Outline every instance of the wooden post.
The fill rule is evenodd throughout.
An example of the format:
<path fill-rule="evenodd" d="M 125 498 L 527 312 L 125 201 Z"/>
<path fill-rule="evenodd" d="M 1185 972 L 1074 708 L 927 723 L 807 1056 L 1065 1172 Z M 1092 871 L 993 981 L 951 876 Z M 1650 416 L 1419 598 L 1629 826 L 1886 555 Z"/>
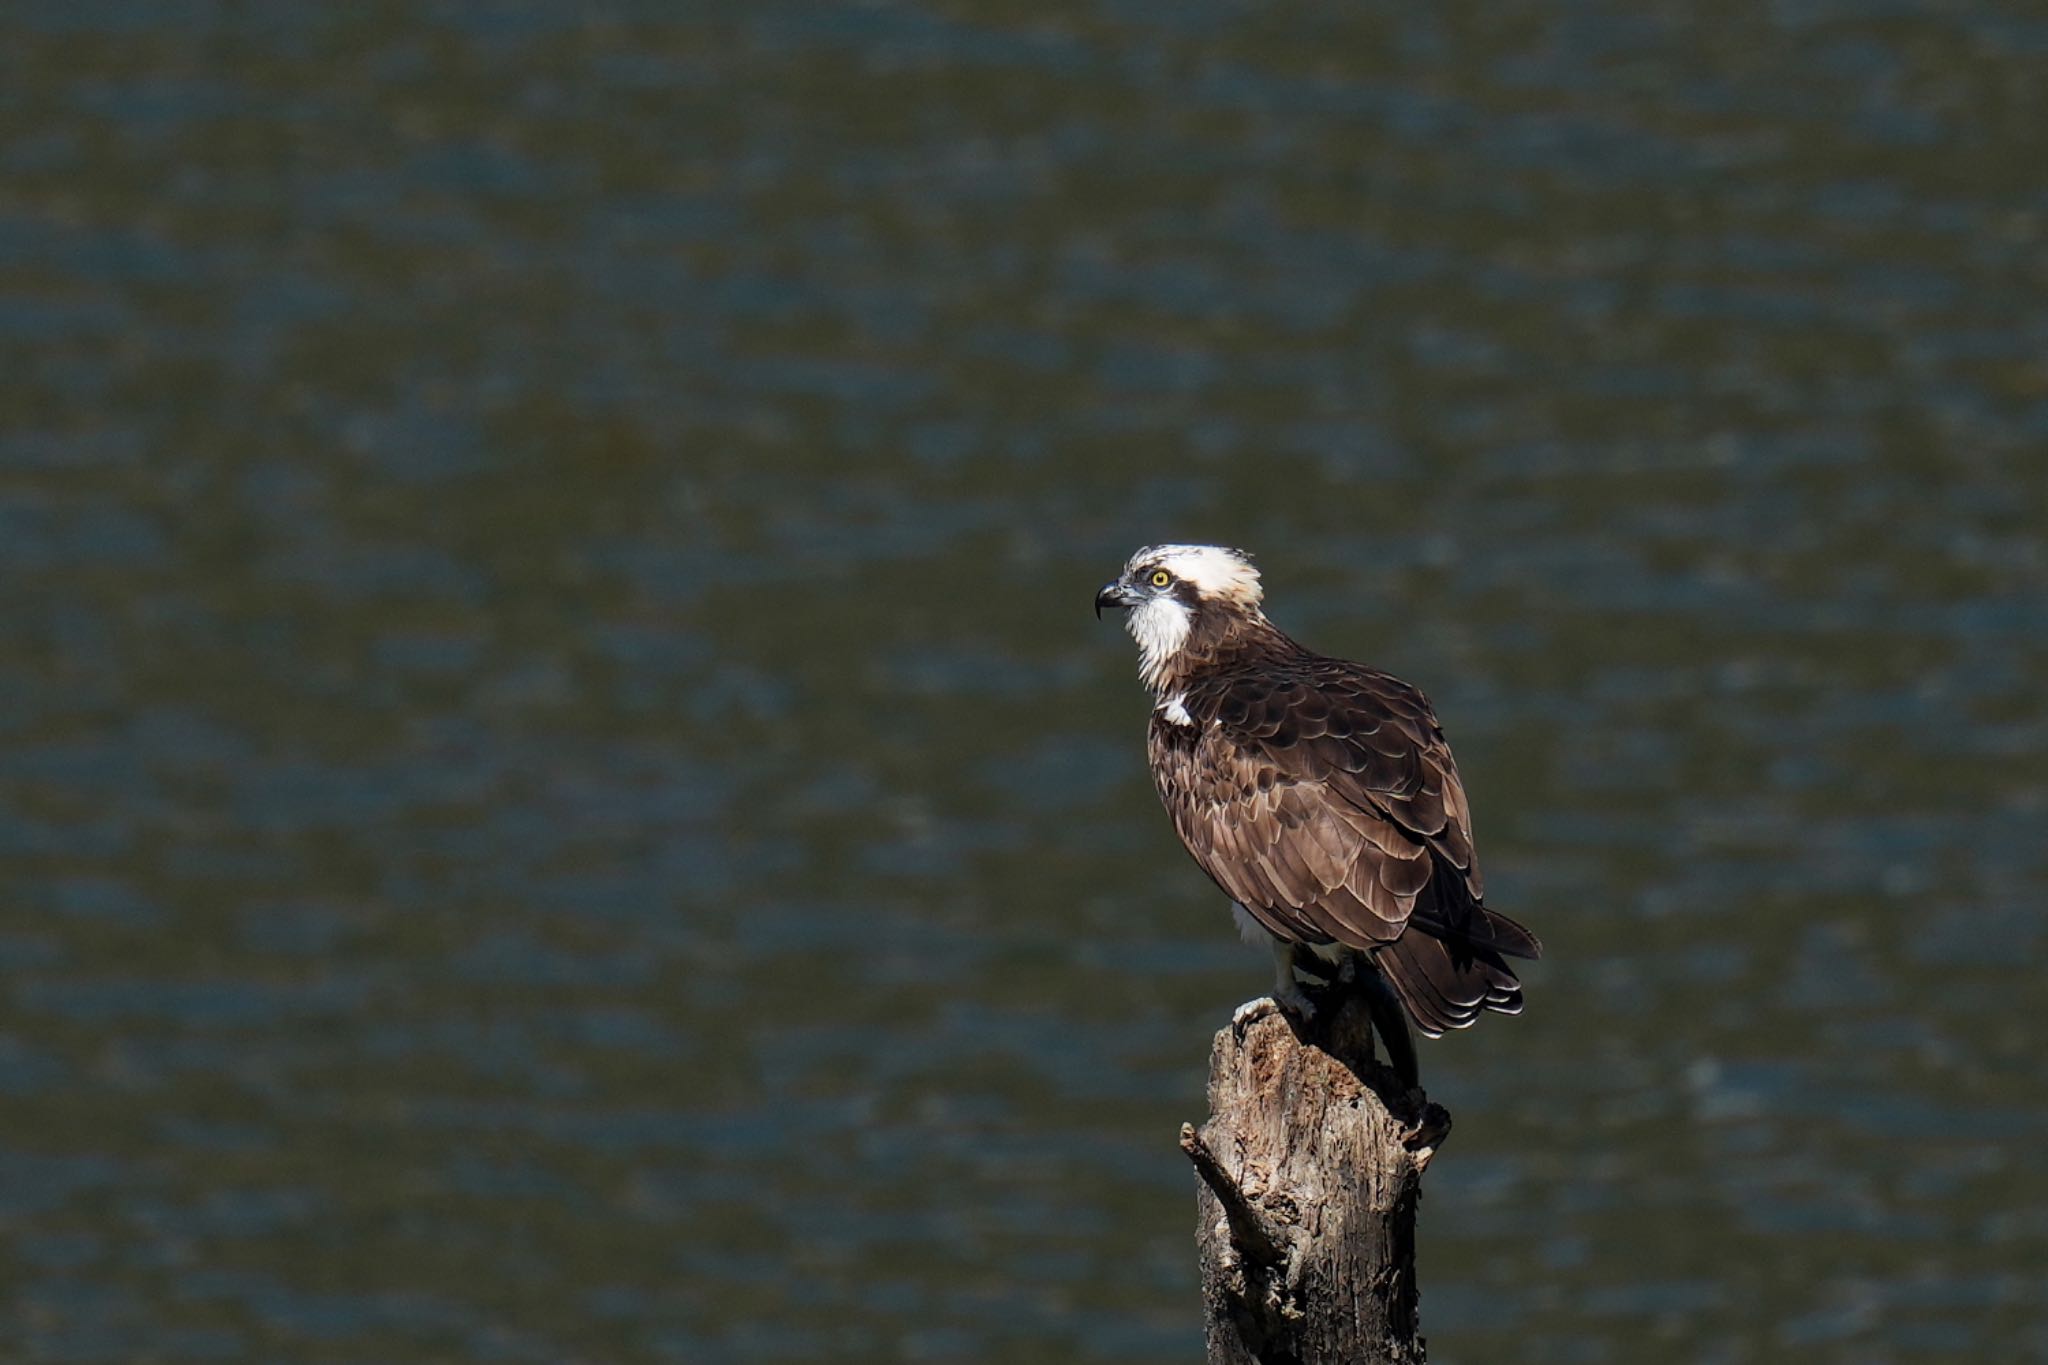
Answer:
<path fill-rule="evenodd" d="M 1406 1365 L 1425 1361 L 1415 1270 L 1415 1218 L 1422 1172 L 1450 1128 L 1449 1115 L 1417 1090 L 1403 1093 L 1393 1072 L 1375 1061 L 1366 1006 L 1355 996 L 1303 1027 L 1266 999 L 1247 1006 L 1214 1039 L 1208 1090 L 1211 1115 L 1200 1131 L 1184 1123 L 1179 1140 L 1197 1171 L 1198 1235 L 1209 1365 Z"/>

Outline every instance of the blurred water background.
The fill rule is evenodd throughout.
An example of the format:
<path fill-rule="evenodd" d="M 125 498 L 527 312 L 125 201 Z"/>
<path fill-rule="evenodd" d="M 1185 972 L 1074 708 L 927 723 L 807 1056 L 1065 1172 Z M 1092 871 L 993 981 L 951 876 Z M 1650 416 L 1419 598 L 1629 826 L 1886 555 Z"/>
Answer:
<path fill-rule="evenodd" d="M 24 1361 L 1197 1361 L 1191 1182 L 1173 1132 L 1199 1112 L 1208 1034 L 1267 979 L 1155 809 L 1129 642 L 1089 613 L 1092 590 L 1140 542 L 1217 538 L 1259 553 L 1275 617 L 1317 646 L 1393 668 L 1436 698 L 1472 790 L 1492 900 L 1545 935 L 1527 1013 L 1424 1048 L 1425 1079 L 1458 1119 L 1422 1211 L 1423 1320 L 1439 1363 L 2048 1360 L 2048 939 L 2048 308 L 2048 16 L 2028 4 L 1192 4 L 372 3 L 21 0 L 0 38 L 0 1357 Z"/>

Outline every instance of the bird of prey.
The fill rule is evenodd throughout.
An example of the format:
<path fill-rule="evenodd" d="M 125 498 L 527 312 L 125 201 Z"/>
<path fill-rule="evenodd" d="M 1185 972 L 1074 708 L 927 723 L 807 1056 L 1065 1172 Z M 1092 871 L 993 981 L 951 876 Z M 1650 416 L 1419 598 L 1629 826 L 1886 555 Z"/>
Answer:
<path fill-rule="evenodd" d="M 1538 958 L 1541 943 L 1526 927 L 1485 907 L 1467 800 L 1444 735 L 1427 699 L 1414 687 L 1378 669 L 1316 654 L 1284 634 L 1263 615 L 1260 575 L 1243 552 L 1207 545 L 1158 545 L 1139 550 L 1096 596 L 1096 610 L 1121 609 L 1139 650 L 1141 679 L 1154 695 L 1147 746 L 1155 787 L 1189 853 L 1231 900 L 1244 937 L 1273 947 L 1278 1004 L 1306 1021 L 1317 1005 L 1303 984 L 1357 983 L 1404 1085 L 1418 1081 L 1414 1052 L 1400 1007 L 1430 1037 L 1471 1025 L 1483 1011 L 1519 1013 L 1522 989 L 1506 958 Z"/>

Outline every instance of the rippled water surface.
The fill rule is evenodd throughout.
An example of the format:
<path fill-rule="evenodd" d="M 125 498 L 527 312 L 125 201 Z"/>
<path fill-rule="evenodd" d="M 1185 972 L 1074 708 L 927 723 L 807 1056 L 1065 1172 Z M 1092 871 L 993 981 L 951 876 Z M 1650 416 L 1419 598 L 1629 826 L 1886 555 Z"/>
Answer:
<path fill-rule="evenodd" d="M 2041 1048 L 2048 879 L 2048 20 L 2024 5 L 1539 6 L 320 4 L 35 0 L 9 9 L 0 48 L 0 1333 L 20 1361 L 1196 1361 L 1191 1181 L 1172 1134 L 1198 1113 L 1208 1034 L 1266 978 L 1155 809 L 1129 643 L 1088 612 L 1093 589 L 1140 542 L 1221 538 L 1259 552 L 1275 617 L 1316 645 L 1400 671 L 1437 699 L 1472 789 L 1492 900 L 1545 935 L 1526 1013 L 1425 1048 L 1424 1074 L 1458 1129 L 1430 1176 L 1421 1237 L 1424 1324 L 1441 1363 L 2048 1360 L 2048 1068 Z"/>

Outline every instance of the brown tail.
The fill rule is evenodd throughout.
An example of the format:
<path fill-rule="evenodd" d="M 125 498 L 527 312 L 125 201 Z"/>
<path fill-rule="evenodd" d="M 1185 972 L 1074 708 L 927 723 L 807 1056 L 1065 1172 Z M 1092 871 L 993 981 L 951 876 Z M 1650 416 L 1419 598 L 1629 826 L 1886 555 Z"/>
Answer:
<path fill-rule="evenodd" d="M 1375 950 L 1374 959 L 1385 978 L 1399 996 L 1419 1030 L 1434 1038 L 1448 1030 L 1468 1027 L 1485 1010 L 1516 1015 L 1524 1004 L 1520 984 L 1503 954 L 1533 958 L 1540 954 L 1540 944 L 1532 933 L 1509 918 L 1476 906 L 1478 919 L 1466 934 L 1437 937 L 1436 926 L 1413 920 L 1400 938 Z"/>

